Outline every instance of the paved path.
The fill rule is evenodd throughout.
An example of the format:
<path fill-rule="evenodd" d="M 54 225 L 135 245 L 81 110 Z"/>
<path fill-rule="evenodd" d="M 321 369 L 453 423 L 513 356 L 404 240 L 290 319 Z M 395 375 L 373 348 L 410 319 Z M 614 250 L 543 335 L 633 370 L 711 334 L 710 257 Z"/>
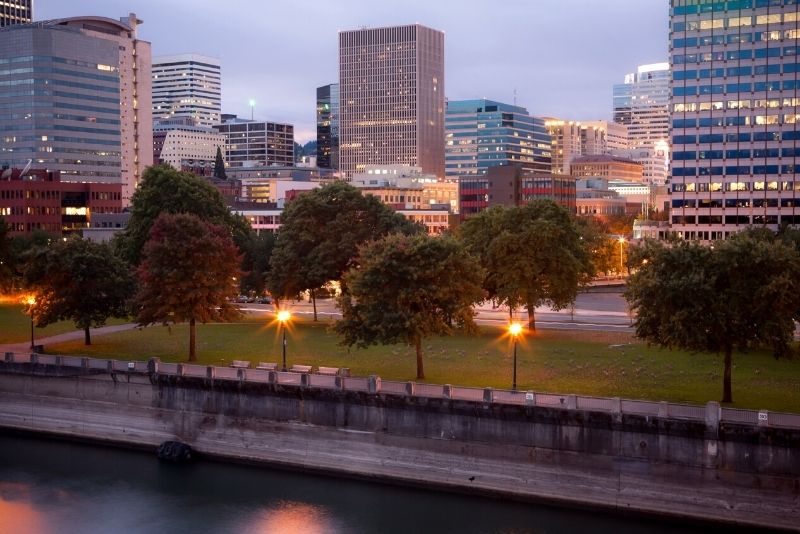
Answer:
<path fill-rule="evenodd" d="M 47 345 L 84 339 L 84 330 L 76 330 L 67 333 L 41 338 L 35 338 L 35 345 Z M 95 328 L 90 330 L 92 338 L 96 336 L 131 330 L 139 326 L 135 323 L 125 323 L 127 324 L 108 326 L 99 328 Z M 15 352 L 24 353 L 30 351 L 30 342 L 26 341 L 21 343 L 7 344 L 0 344 L 0 352 Z"/>

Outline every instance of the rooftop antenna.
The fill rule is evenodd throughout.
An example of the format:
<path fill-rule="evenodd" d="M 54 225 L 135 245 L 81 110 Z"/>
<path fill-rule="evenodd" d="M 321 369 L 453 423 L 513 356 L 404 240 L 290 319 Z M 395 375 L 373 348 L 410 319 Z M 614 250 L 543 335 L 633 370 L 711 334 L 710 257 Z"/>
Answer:
<path fill-rule="evenodd" d="M 517 90 L 518 89 L 514 88 L 513 95 L 513 103 L 515 107 L 517 104 Z"/>

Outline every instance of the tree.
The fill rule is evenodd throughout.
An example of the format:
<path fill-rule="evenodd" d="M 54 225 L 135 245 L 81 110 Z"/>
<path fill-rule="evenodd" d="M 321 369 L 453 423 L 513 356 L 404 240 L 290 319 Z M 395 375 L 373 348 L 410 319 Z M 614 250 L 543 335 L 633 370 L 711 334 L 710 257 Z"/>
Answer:
<path fill-rule="evenodd" d="M 620 264 L 619 247 L 616 239 L 612 238 L 607 224 L 602 220 L 592 216 L 575 217 L 575 223 L 584 247 L 588 254 L 592 265 L 592 275 L 605 274 L 618 268 Z"/>
<path fill-rule="evenodd" d="M 579 287 L 594 274 L 590 254 L 571 215 L 563 208 L 549 200 L 541 200 L 519 207 L 493 207 L 466 221 L 460 228 L 461 237 L 469 252 L 478 257 L 485 272 L 483 284 L 487 297 L 500 304 L 506 304 L 511 311 L 524 304 L 528 313 L 528 327 L 535 331 L 535 308 L 544 304 L 558 310 L 569 306 L 575 301 Z"/>
<path fill-rule="evenodd" d="M 638 338 L 666 347 L 724 354 L 723 394 L 721 402 L 732 402 L 731 376 L 733 351 L 766 346 L 771 348 L 776 356 L 789 355 L 800 298 L 800 254 L 788 244 L 755 233 L 745 232 L 725 241 L 715 242 L 712 248 L 683 242 L 671 246 L 649 241 L 639 250 L 633 252 L 630 262 L 638 268 L 630 277 L 625 295 L 636 315 L 634 324 Z"/>
<path fill-rule="evenodd" d="M 362 195 L 359 190 L 343 182 L 337 182 L 302 194 L 287 204 L 281 216 L 281 225 L 270 262 L 270 272 L 267 285 L 275 298 L 291 298 L 303 291 L 310 291 L 314 307 L 314 319 L 317 319 L 315 291 L 333 280 L 340 280 L 344 272 L 352 266 L 360 245 L 393 232 L 410 234 L 425 231 L 422 227 L 409 221 L 374 197 Z"/>
<path fill-rule="evenodd" d="M 161 214 L 152 226 L 149 240 L 145 246 L 142 261 L 137 272 L 140 284 L 136 300 L 138 321 L 142 326 L 157 323 L 167 324 L 189 321 L 189 361 L 196 361 L 196 322 L 229 321 L 238 318 L 242 312 L 227 299 L 234 297 L 238 289 L 233 278 L 239 275 L 240 255 L 226 228 L 205 222 L 195 215 L 185 214 Z"/>
<path fill-rule="evenodd" d="M 43 327 L 58 321 L 72 320 L 77 328 L 84 330 L 85 345 L 91 345 L 90 328 L 104 326 L 109 317 L 125 317 L 129 316 L 128 301 L 133 294 L 134 284 L 128 265 L 114 254 L 109 245 L 94 243 L 76 236 L 63 240 L 56 240 L 50 246 L 35 248 L 28 254 L 25 272 L 26 285 L 36 293 L 35 314 L 38 326 Z"/>
<path fill-rule="evenodd" d="M 227 180 L 227 175 L 225 169 L 224 161 L 221 150 L 221 147 L 218 146 L 217 148 L 215 160 L 214 171 L 213 176 L 218 179 L 223 180 Z"/>
<path fill-rule="evenodd" d="M 403 342 L 415 347 L 418 379 L 424 379 L 422 340 L 432 335 L 450 334 L 457 327 L 469 332 L 475 331 L 473 304 L 482 299 L 481 279 L 483 275 L 477 262 L 453 237 L 430 237 L 423 234 L 411 236 L 394 234 L 363 246 L 360 250 L 358 266 L 350 269 L 343 277 L 349 290 L 337 299 L 342 311 L 342 319 L 335 324 L 335 330 L 342 338 L 343 345 L 364 347 L 375 344 L 390 344 Z"/>
<path fill-rule="evenodd" d="M 238 245 L 245 242 L 250 238 L 252 231 L 246 220 L 231 213 L 219 191 L 205 180 L 190 173 L 180 172 L 167 165 L 160 165 L 146 169 L 143 179 L 132 198 L 131 217 L 127 227 L 120 235 L 116 243 L 121 255 L 132 265 L 139 265 L 143 248 L 148 239 L 155 220 L 163 213 L 182 213 L 193 214 L 212 224 L 222 226 Z"/>
<path fill-rule="evenodd" d="M 253 233 L 249 239 L 245 242 L 243 247 L 244 257 L 242 268 L 243 273 L 241 281 L 241 292 L 246 294 L 252 292 L 259 294 L 263 294 L 266 288 L 266 277 L 269 271 L 270 260 L 275 243 L 275 237 L 273 233 L 265 231 L 258 234 Z"/>
<path fill-rule="evenodd" d="M 14 277 L 14 272 L 12 258 L 12 254 L 10 232 L 10 228 L 3 218 L 0 217 L 0 292 L 8 292 L 12 289 Z"/>

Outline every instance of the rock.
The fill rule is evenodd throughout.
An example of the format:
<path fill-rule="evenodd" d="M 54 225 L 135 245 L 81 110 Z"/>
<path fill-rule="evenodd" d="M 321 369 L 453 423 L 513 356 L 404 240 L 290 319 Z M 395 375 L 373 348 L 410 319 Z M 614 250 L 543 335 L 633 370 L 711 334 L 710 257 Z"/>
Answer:
<path fill-rule="evenodd" d="M 184 443 L 177 441 L 165 441 L 158 447 L 156 452 L 159 460 L 167 461 L 177 463 L 189 463 L 193 458 L 193 452 L 190 446 Z"/>

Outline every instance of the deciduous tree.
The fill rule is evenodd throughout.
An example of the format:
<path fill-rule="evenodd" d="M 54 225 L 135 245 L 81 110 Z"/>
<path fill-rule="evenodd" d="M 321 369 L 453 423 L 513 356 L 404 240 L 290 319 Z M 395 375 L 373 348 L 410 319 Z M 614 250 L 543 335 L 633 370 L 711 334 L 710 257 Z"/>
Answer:
<path fill-rule="evenodd" d="M 196 361 L 196 322 L 229 321 L 238 318 L 241 313 L 238 308 L 229 302 L 239 289 L 233 279 L 238 276 L 241 259 L 227 229 L 221 226 L 210 224 L 193 215 L 185 214 L 162 214 L 155 220 L 150 233 L 150 239 L 145 246 L 142 261 L 138 269 L 140 287 L 136 298 L 138 322 L 143 325 L 158 323 L 163 324 L 189 322 L 189 361 Z"/>
<path fill-rule="evenodd" d="M 123 257 L 133 265 L 138 265 L 144 245 L 149 238 L 151 228 L 158 216 L 164 213 L 176 214 L 181 213 L 192 214 L 209 223 L 223 227 L 238 246 L 245 243 L 250 237 L 252 231 L 248 223 L 242 218 L 231 213 L 219 191 L 205 180 L 190 173 L 180 172 L 167 165 L 160 165 L 146 169 L 143 179 L 132 198 L 131 216 L 126 228 L 117 239 L 117 247 Z"/>
<path fill-rule="evenodd" d="M 541 200 L 519 207 L 497 207 L 491 208 L 466 221 L 460 228 L 461 237 L 468 250 L 480 260 L 485 272 L 483 286 L 489 298 L 512 309 L 522 306 L 527 307 L 529 328 L 535 330 L 535 308 L 544 304 L 556 309 L 563 309 L 575 301 L 579 287 L 594 274 L 590 255 L 572 217 L 565 209 L 550 201 Z"/>
<path fill-rule="evenodd" d="M 310 290 L 314 304 L 314 317 L 316 321 L 316 305 L 314 291 L 333 280 L 340 280 L 344 272 L 352 266 L 360 245 L 393 232 L 410 234 L 425 231 L 422 227 L 409 221 L 374 197 L 362 195 L 358 189 L 342 182 L 337 182 L 302 194 L 286 205 L 281 217 L 282 226 L 278 233 L 270 264 L 268 287 L 276 298 L 291 298 L 303 291 Z"/>
<path fill-rule="evenodd" d="M 350 269 L 343 277 L 349 291 L 337 298 L 344 317 L 334 325 L 336 332 L 341 336 L 343 344 L 364 347 L 375 344 L 390 344 L 402 342 L 415 347 L 417 363 L 417 378 L 424 379 L 422 340 L 432 335 L 450 334 L 456 327 L 469 332 L 475 330 L 473 304 L 482 299 L 481 270 L 476 260 L 452 237 L 430 237 L 423 234 L 411 236 L 394 234 L 361 247 L 357 267 Z"/>
<path fill-rule="evenodd" d="M 28 255 L 25 272 L 26 285 L 36 293 L 35 314 L 37 325 L 43 327 L 55 322 L 65 320 L 72 320 L 78 328 L 84 330 L 86 346 L 91 344 L 90 328 L 104 326 L 109 317 L 125 317 L 129 315 L 128 301 L 133 293 L 134 285 L 129 266 L 113 253 L 112 248 L 106 244 L 94 243 L 76 236 L 63 240 L 56 240 L 48 246 L 34 248 Z"/>
<path fill-rule="evenodd" d="M 769 236 L 746 232 L 728 240 L 716 242 L 712 248 L 684 242 L 669 246 L 651 241 L 632 255 L 631 262 L 638 267 L 628 280 L 628 288 L 625 295 L 636 315 L 634 324 L 638 338 L 666 347 L 724 354 L 723 394 L 721 402 L 732 402 L 732 356 L 734 349 L 743 351 L 759 347 L 770 347 L 778 357 L 789 354 L 794 330 L 793 319 L 800 308 L 800 256 L 792 247 Z"/>

